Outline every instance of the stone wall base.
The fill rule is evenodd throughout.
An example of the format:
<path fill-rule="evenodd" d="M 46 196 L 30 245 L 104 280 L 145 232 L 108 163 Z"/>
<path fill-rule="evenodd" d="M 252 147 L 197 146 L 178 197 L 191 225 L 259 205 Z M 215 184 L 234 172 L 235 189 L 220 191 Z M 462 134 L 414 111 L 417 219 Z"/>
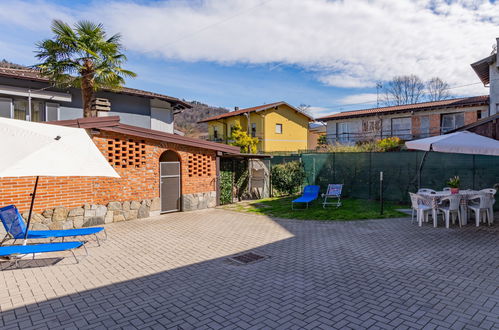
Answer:
<path fill-rule="evenodd" d="M 216 191 L 212 191 L 208 192 L 189 194 L 182 194 L 182 211 L 189 211 L 202 209 L 211 208 L 216 206 Z"/>
<path fill-rule="evenodd" d="M 90 204 L 86 204 L 80 207 L 74 208 L 58 207 L 46 210 L 41 213 L 32 213 L 31 229 L 36 230 L 54 230 L 79 228 L 98 225 L 115 222 L 126 221 L 158 215 L 160 214 L 160 200 L 158 196 L 157 198 L 138 201 L 110 202 L 106 205 Z M 28 219 L 28 211 L 22 214 L 24 219 Z"/>

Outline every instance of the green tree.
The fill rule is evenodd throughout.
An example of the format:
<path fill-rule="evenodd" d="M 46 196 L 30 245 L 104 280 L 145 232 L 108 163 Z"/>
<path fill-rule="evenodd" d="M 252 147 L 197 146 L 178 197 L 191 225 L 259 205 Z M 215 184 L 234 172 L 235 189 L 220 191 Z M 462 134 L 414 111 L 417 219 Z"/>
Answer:
<path fill-rule="evenodd" d="M 125 77 L 136 77 L 135 73 L 121 67 L 126 61 L 126 57 L 122 52 L 121 35 L 117 33 L 108 38 L 102 24 L 97 24 L 87 21 L 81 21 L 75 24 L 74 28 L 59 20 L 53 20 L 52 25 L 53 38 L 43 40 L 37 43 L 36 57 L 43 62 L 35 66 L 40 69 L 41 74 L 52 80 L 56 86 L 65 88 L 70 87 L 80 88 L 82 93 L 84 117 L 96 116 L 91 109 L 91 103 L 96 91 L 103 88 L 108 89 L 118 89 L 123 86 Z"/>
<path fill-rule="evenodd" d="M 326 134 L 322 134 L 318 137 L 317 141 L 319 146 L 327 145 L 327 138 Z"/>
<path fill-rule="evenodd" d="M 248 135 L 247 132 L 243 131 L 241 125 L 237 124 L 231 129 L 231 135 L 228 139 L 233 140 L 228 144 L 232 145 L 237 146 L 241 148 L 241 152 L 246 153 L 257 153 L 257 148 L 258 138 L 254 138 Z"/>

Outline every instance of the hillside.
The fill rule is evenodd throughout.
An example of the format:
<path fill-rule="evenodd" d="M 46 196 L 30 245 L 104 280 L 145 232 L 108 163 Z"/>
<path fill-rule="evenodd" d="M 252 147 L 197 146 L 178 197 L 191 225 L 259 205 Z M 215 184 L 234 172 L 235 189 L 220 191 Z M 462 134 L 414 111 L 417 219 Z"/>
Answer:
<path fill-rule="evenodd" d="M 0 67 L 6 68 L 19 69 L 27 69 L 27 67 L 22 65 L 10 62 L 4 59 L 0 61 Z"/>
<path fill-rule="evenodd" d="M 198 121 L 203 119 L 225 113 L 230 110 L 220 107 L 216 107 L 207 105 L 197 101 L 192 101 L 188 102 L 194 107 L 193 108 L 184 110 L 180 113 L 175 115 L 175 128 L 185 133 L 186 136 L 201 138 L 206 137 L 208 133 L 208 125 L 205 123 L 201 124 L 197 124 Z"/>

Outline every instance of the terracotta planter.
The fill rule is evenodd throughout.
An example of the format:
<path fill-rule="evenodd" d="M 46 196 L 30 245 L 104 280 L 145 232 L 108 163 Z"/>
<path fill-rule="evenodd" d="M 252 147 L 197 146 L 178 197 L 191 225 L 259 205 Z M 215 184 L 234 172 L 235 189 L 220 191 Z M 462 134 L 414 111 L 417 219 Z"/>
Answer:
<path fill-rule="evenodd" d="M 459 188 L 451 188 L 451 194 L 458 194 L 459 192 Z"/>

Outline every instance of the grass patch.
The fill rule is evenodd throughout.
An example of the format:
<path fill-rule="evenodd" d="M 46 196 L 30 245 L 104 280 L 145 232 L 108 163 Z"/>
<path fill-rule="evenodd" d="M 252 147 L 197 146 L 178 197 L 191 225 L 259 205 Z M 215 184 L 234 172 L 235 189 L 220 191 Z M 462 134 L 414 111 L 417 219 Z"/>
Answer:
<path fill-rule="evenodd" d="M 409 207 L 406 205 L 401 205 L 397 203 L 389 202 L 384 202 L 384 214 L 380 216 L 380 203 L 377 201 L 357 199 L 342 199 L 342 207 L 328 206 L 325 210 L 322 206 L 320 198 L 314 202 L 305 210 L 291 210 L 291 201 L 297 197 L 272 198 L 226 205 L 223 208 L 241 212 L 246 212 L 264 215 L 281 218 L 309 220 L 337 220 L 342 221 L 368 219 L 386 218 L 407 217 L 407 215 L 396 210 Z"/>

